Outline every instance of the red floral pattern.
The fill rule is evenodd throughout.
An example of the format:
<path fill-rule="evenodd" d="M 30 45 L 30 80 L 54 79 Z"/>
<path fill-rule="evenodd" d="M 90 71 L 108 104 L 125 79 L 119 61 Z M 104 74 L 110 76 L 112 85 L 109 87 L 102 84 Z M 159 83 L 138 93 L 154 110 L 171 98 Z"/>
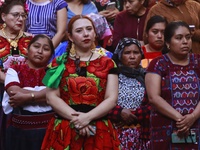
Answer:
<path fill-rule="evenodd" d="M 30 41 L 33 37 L 31 36 L 26 36 L 25 34 L 19 39 L 18 44 L 18 51 L 19 55 L 12 56 L 12 50 L 10 48 L 10 44 L 7 40 L 7 39 L 1 36 L 0 37 L 0 58 L 3 62 L 4 64 L 4 68 L 5 70 L 9 68 L 11 66 L 15 64 L 20 64 L 24 63 L 25 59 L 24 57 L 27 55 L 27 48 Z"/>
<path fill-rule="evenodd" d="M 72 98 L 73 102 L 77 104 L 92 104 L 96 102 L 97 100 L 97 95 L 98 89 L 97 89 L 95 81 L 91 78 L 82 77 L 79 77 L 75 78 L 71 78 L 69 79 L 67 84 L 68 86 L 69 93 Z"/>
<path fill-rule="evenodd" d="M 99 61 L 98 62 L 94 61 L 90 62 L 90 66 L 88 66 L 88 72 L 92 73 L 96 76 L 101 78 L 105 78 L 103 79 L 107 78 L 108 71 L 112 68 L 116 67 L 115 66 L 115 64 L 111 61 L 110 60 L 108 57 L 104 57 L 103 59 L 99 59 Z"/>
<path fill-rule="evenodd" d="M 61 80 L 60 87 L 61 98 L 69 105 L 81 104 L 85 104 L 89 105 L 96 106 L 104 100 L 105 91 L 107 82 L 107 77 L 111 69 L 116 68 L 115 63 L 109 58 L 102 56 L 97 59 L 90 62 L 88 66 L 87 65 L 86 62 L 80 62 L 80 66 L 87 66 L 87 73 L 87 77 L 81 77 L 76 74 L 76 68 L 73 59 L 68 58 L 66 65 L 66 69 L 63 75 Z M 119 150 L 120 143 L 117 137 L 117 133 L 113 126 L 109 120 L 100 120 L 93 122 L 97 129 L 95 136 L 91 136 L 88 138 L 80 136 L 76 133 L 74 128 L 68 120 L 61 120 L 54 118 L 50 122 L 42 146 L 41 150 L 57 150 L 64 149 L 77 150 L 81 150 L 84 144 L 84 149 L 91 150 L 100 150 L 106 149 Z M 52 64 L 55 66 L 55 60 Z"/>
<path fill-rule="evenodd" d="M 10 54 L 10 45 L 8 41 L 4 38 L 1 36 L 0 37 L 0 58 L 5 57 L 5 56 Z"/>
<path fill-rule="evenodd" d="M 27 55 L 27 49 L 30 42 L 33 37 L 31 36 L 25 36 L 27 37 L 20 38 L 18 43 L 18 47 L 20 51 L 19 52 L 24 55 Z"/>
<path fill-rule="evenodd" d="M 80 66 L 86 66 L 87 66 L 87 71 L 90 75 L 88 79 L 88 77 L 77 77 L 76 71 L 76 67 L 73 60 L 69 58 L 68 58 L 66 66 L 66 69 L 61 80 L 60 89 L 61 94 L 61 98 L 65 100 L 69 104 L 86 104 L 97 105 L 103 100 L 105 92 L 105 90 L 107 82 L 107 76 L 109 72 L 112 68 L 116 68 L 116 66 L 112 59 L 103 56 L 99 58 L 90 62 L 88 66 L 86 64 L 86 62 L 80 62 Z M 56 66 L 55 60 L 54 62 L 53 60 L 52 66 Z M 100 67 L 97 69 L 95 68 Z"/>

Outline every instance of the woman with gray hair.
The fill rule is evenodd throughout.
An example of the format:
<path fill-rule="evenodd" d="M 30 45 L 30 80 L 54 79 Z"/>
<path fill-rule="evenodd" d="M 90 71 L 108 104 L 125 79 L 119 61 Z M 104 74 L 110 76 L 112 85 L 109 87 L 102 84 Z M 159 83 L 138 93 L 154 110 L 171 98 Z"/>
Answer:
<path fill-rule="evenodd" d="M 122 38 L 116 48 L 113 57 L 114 60 L 118 66 L 119 70 L 119 89 L 117 106 L 112 110 L 109 114 L 110 119 L 114 122 L 118 132 L 118 137 L 120 140 L 122 149 L 127 149 L 131 150 L 134 149 L 141 150 L 148 149 L 148 141 L 149 137 L 148 130 L 149 121 L 148 119 L 150 107 L 147 103 L 144 80 L 145 75 L 145 71 L 140 65 L 141 61 L 144 57 L 139 41 L 133 38 Z M 144 131 L 148 131 L 145 134 Z"/>

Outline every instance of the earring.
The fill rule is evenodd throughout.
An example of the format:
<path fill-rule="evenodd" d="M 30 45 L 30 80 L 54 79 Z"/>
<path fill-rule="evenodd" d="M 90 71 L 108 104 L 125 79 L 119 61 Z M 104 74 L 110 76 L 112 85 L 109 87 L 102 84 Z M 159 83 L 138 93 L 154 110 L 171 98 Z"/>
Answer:
<path fill-rule="evenodd" d="M 71 57 L 75 57 L 76 53 L 75 51 L 74 44 L 72 43 L 70 51 L 70 53 L 69 53 Z"/>
<path fill-rule="evenodd" d="M 94 42 L 91 46 L 91 52 L 94 52 L 96 48 L 96 44 Z"/>
<path fill-rule="evenodd" d="M 170 46 L 168 44 L 167 48 L 170 50 Z"/>
<path fill-rule="evenodd" d="M 2 27 L 5 28 L 6 27 L 6 23 L 3 23 Z"/>

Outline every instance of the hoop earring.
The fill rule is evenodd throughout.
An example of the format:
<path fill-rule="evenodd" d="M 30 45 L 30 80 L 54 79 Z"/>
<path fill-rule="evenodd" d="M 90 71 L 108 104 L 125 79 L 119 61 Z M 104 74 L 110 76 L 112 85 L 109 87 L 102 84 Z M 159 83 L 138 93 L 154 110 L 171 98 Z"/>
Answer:
<path fill-rule="evenodd" d="M 75 48 L 74 47 L 74 43 L 72 43 L 70 51 L 70 53 L 69 53 L 71 57 L 75 57 L 76 55 Z"/>

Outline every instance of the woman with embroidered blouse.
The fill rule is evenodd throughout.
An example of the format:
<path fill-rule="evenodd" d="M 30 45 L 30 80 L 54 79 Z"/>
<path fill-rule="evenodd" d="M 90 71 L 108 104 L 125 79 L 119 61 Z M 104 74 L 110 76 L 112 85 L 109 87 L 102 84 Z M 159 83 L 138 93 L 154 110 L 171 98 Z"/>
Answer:
<path fill-rule="evenodd" d="M 2 27 L 0 31 L 0 61 L 1 65 L 0 74 L 0 138 L 0 149 L 5 149 L 4 145 L 4 141 L 5 134 L 4 136 L 6 125 L 6 117 L 4 113 L 3 115 L 2 104 L 1 105 L 4 88 L 5 73 L 10 66 L 16 64 L 20 64 L 25 62 L 25 58 L 27 54 L 27 48 L 29 43 L 32 38 L 31 34 L 22 31 L 25 21 L 27 17 L 27 11 L 24 6 L 24 5 L 21 1 L 15 0 L 5 0 L 1 5 L 0 7 L 1 21 L 3 23 Z"/>
<path fill-rule="evenodd" d="M 95 41 L 96 35 L 93 21 L 88 17 L 81 15 L 77 15 L 72 18 L 68 24 L 68 28 L 70 43 L 67 52 L 60 57 L 56 59 L 56 65 L 53 61 L 53 68 L 48 71 L 43 81 L 45 85 L 49 87 L 46 95 L 47 97 L 47 103 L 51 105 L 56 114 L 54 118 L 50 121 L 41 149 L 44 150 L 48 149 L 57 150 L 63 149 L 78 150 L 84 149 L 88 150 L 101 149 L 119 150 L 119 143 L 115 129 L 110 121 L 107 117 L 108 112 L 116 105 L 118 86 L 118 79 L 116 70 L 116 66 L 113 60 L 105 56 L 103 56 L 93 52 L 95 48 Z"/>
<path fill-rule="evenodd" d="M 5 90 L 2 104 L 5 114 L 10 114 L 6 130 L 6 150 L 39 150 L 41 146 L 48 122 L 52 118 L 54 114 L 51 107 L 46 104 L 46 87 L 43 85 L 42 80 L 46 72 L 48 62 L 54 52 L 53 44 L 50 38 L 45 35 L 38 34 L 30 42 L 28 47 L 28 51 L 27 58 L 25 64 L 20 64 L 11 66 L 8 70 L 6 74 L 5 83 Z"/>
<path fill-rule="evenodd" d="M 152 60 L 147 68 L 147 72 L 145 78 L 145 82 L 149 101 L 153 107 L 152 108 L 150 118 L 151 121 L 150 126 L 150 141 L 151 149 L 155 149 L 170 150 L 168 149 L 200 150 L 200 140 L 199 136 L 200 130 L 200 94 L 199 90 L 200 82 L 200 55 L 191 53 L 190 52 L 192 45 L 191 32 L 188 24 L 182 21 L 175 21 L 169 23 L 166 27 L 164 32 L 165 46 L 167 53 Z"/>

